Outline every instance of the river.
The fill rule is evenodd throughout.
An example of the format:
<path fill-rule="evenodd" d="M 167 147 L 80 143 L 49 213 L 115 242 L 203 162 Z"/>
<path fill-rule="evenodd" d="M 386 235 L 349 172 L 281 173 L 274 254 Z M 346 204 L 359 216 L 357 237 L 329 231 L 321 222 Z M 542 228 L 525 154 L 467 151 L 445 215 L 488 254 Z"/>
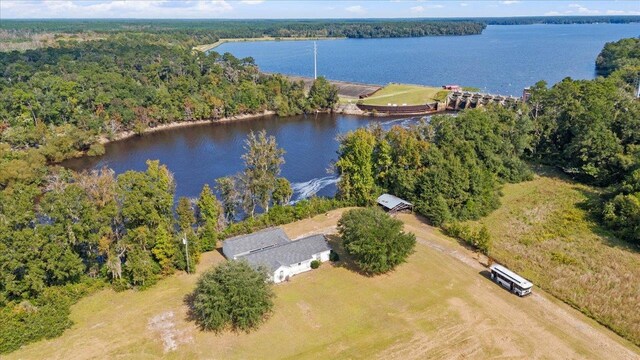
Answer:
<path fill-rule="evenodd" d="M 328 40 L 319 42 L 319 73 L 331 79 L 372 83 L 402 82 L 437 85 L 452 83 L 474 86 L 496 93 L 520 95 L 522 88 L 543 78 L 552 84 L 567 76 L 584 79 L 594 78 L 594 61 L 605 42 L 640 35 L 639 24 L 592 24 L 588 25 L 551 25 L 489 26 L 482 35 L 459 37 L 434 37 L 398 39 Z M 295 201 L 312 195 L 329 196 L 335 194 L 337 177 L 327 172 L 336 157 L 338 135 L 375 122 L 387 127 L 396 124 L 406 124 L 416 120 L 395 120 L 324 114 L 319 116 L 273 117 L 179 128 L 151 133 L 106 145 L 106 154 L 98 157 L 84 157 L 67 161 L 62 165 L 78 170 L 110 167 L 118 174 L 128 170 L 144 170 L 146 159 L 158 159 L 173 172 L 177 183 L 176 196 L 197 197 L 204 183 L 213 185 L 216 178 L 241 172 L 244 140 L 249 131 L 265 129 L 269 135 L 274 135 L 282 148 L 286 151 L 282 174 L 293 183 Z M 252 42 L 223 44 L 216 51 L 228 51 L 239 57 L 253 56 L 262 70 L 307 76 L 314 72 L 310 49 L 312 41 L 281 42 Z"/>
<path fill-rule="evenodd" d="M 294 192 L 293 200 L 299 200 L 316 194 L 320 196 L 332 196 L 335 192 L 336 177 L 327 171 L 337 157 L 338 143 L 336 139 L 338 135 L 375 122 L 384 128 L 418 122 L 418 119 L 386 119 L 339 115 L 321 114 L 315 116 L 298 116 L 283 118 L 270 116 L 249 120 L 243 120 L 206 125 L 199 125 L 149 133 L 141 137 L 137 137 L 106 144 L 106 154 L 98 157 L 84 157 L 65 161 L 64 166 L 77 170 L 110 167 L 118 174 L 130 170 L 145 170 L 147 159 L 158 159 L 172 171 L 177 183 L 176 196 L 197 197 L 204 184 L 214 185 L 215 179 L 240 172 L 243 167 L 241 155 L 245 152 L 243 148 L 246 137 L 249 132 L 265 129 L 269 135 L 274 135 L 278 143 L 285 151 L 285 163 L 282 168 L 282 175 L 291 181 Z"/>

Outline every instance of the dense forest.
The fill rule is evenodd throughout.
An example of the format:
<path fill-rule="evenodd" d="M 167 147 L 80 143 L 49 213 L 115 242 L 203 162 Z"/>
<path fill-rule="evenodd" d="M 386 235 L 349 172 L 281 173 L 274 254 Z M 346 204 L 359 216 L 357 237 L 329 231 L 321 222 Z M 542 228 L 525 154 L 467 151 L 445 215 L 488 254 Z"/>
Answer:
<path fill-rule="evenodd" d="M 401 34 L 415 28 L 419 31 L 432 30 L 425 35 L 456 34 L 460 35 L 480 33 L 486 25 L 568 24 L 611 23 L 631 23 L 640 21 L 640 16 L 537 16 L 530 17 L 470 18 L 428 19 L 350 19 L 340 20 L 336 19 L 250 20 L 217 20 L 211 19 L 203 20 L 191 19 L 185 20 L 169 19 L 76 19 L 22 20 L 14 19 L 4 20 L 0 25 L 0 29 L 13 30 L 24 30 L 36 32 L 61 32 L 74 33 L 86 31 L 106 32 L 121 31 L 150 31 L 159 32 L 166 31 L 211 32 L 223 38 L 234 38 L 272 36 L 316 36 L 331 33 L 349 37 L 348 33 L 357 32 L 359 27 L 379 30 L 383 33 L 388 32 Z M 471 26 L 472 22 L 481 26 Z M 291 35 L 279 35 L 289 33 Z"/>
<path fill-rule="evenodd" d="M 613 42 L 607 43 L 596 59 L 596 70 L 599 75 L 607 76 L 616 71 L 625 68 L 640 68 L 640 38 L 628 38 Z"/>
<path fill-rule="evenodd" d="M 476 21 L 392 20 L 138 20 L 104 20 L 4 20 L 0 25 L 0 43 L 12 43 L 16 49 L 20 42 L 28 43 L 45 33 L 57 34 L 55 39 L 81 40 L 88 37 L 97 38 L 115 33 L 151 32 L 160 35 L 168 36 L 189 46 L 212 43 L 221 38 L 245 38 L 274 37 L 278 38 L 295 37 L 332 37 L 367 38 L 412 37 L 450 35 L 476 35 L 481 33 L 487 25 Z"/>
<path fill-rule="evenodd" d="M 485 215 L 499 206 L 500 184 L 507 182 L 516 182 L 529 179 L 532 173 L 521 158 L 530 145 L 531 120 L 528 116 L 501 108 L 493 108 L 489 110 L 472 110 L 463 112 L 458 117 L 444 116 L 434 116 L 431 121 L 408 129 L 395 127 L 386 133 L 378 128 L 356 130 L 342 137 L 336 168 L 341 177 L 338 185 L 340 198 L 362 205 L 372 204 L 380 193 L 389 192 L 413 202 L 417 211 L 426 216 L 437 226 L 453 220 L 474 219 Z"/>

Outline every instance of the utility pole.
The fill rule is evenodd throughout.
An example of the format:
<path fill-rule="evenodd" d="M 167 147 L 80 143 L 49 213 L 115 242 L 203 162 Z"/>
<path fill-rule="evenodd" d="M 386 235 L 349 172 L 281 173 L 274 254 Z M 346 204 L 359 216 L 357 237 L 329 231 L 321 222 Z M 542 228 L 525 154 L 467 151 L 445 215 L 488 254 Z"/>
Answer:
<path fill-rule="evenodd" d="M 315 40 L 314 43 L 314 80 L 317 79 L 317 44 Z"/>
<path fill-rule="evenodd" d="M 187 267 L 187 273 L 190 273 L 189 257 L 188 252 L 188 242 L 186 234 L 187 233 L 183 234 L 183 243 L 185 246 L 186 259 Z"/>

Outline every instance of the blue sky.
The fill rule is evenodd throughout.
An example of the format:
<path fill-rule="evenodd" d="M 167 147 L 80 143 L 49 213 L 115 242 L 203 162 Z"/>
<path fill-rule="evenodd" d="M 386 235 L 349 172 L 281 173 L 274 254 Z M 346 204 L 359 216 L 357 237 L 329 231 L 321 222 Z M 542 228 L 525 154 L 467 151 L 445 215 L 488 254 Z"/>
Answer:
<path fill-rule="evenodd" d="M 508 16 L 575 15 L 640 15 L 640 0 L 626 1 L 513 1 L 477 1 L 469 0 L 455 1 L 405 0 L 351 1 L 335 0 L 331 1 L 233 0 L 186 0 L 182 1 L 170 0 L 29 0 L 0 0 L 0 19 L 19 18 L 372 18 L 467 17 Z"/>

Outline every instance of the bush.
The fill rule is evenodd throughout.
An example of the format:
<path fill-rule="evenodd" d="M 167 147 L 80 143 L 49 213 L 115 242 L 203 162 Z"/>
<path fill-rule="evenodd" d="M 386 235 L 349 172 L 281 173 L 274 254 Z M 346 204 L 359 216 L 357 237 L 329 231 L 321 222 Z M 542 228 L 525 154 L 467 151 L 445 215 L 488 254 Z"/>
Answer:
<path fill-rule="evenodd" d="M 336 262 L 340 261 L 340 259 L 339 254 L 335 252 L 332 250 L 330 253 L 329 260 L 332 262 Z"/>
<path fill-rule="evenodd" d="M 344 213 L 338 223 L 338 229 L 346 250 L 353 258 L 363 272 L 370 274 L 379 274 L 388 272 L 404 261 L 413 251 L 416 242 L 414 234 L 402 232 L 402 222 L 396 219 L 391 218 L 388 214 L 377 208 L 351 209 Z"/>
<path fill-rule="evenodd" d="M 478 231 L 474 231 L 469 225 L 461 224 L 456 222 L 454 223 L 448 224 L 443 227 L 445 234 L 463 241 L 468 244 L 477 249 L 483 254 L 488 255 L 491 246 L 492 240 L 487 228 L 483 225 Z"/>
<path fill-rule="evenodd" d="M 26 344 L 40 340 L 56 337 L 60 335 L 74 323 L 69 319 L 70 307 L 82 297 L 102 287 L 105 283 L 94 280 L 89 280 L 82 283 L 57 287 L 50 287 L 45 289 L 40 297 L 31 301 L 23 301 L 17 304 L 13 303 L 0 309 L 0 354 L 16 350 Z"/>
<path fill-rule="evenodd" d="M 312 269 L 315 269 L 319 268 L 321 264 L 320 261 L 316 260 L 313 260 L 310 265 Z"/>
<path fill-rule="evenodd" d="M 266 269 L 255 270 L 245 261 L 228 261 L 203 274 L 198 281 L 197 286 L 192 296 L 192 315 L 198 325 L 205 330 L 221 331 L 228 326 L 235 330 L 248 331 L 255 328 L 264 321 L 267 315 L 272 311 L 274 294 L 270 285 L 266 280 L 267 276 Z"/>
<path fill-rule="evenodd" d="M 104 154 L 105 153 L 105 149 L 103 144 L 99 143 L 94 143 L 96 144 L 92 144 L 87 152 L 87 155 L 90 156 L 99 156 Z"/>

